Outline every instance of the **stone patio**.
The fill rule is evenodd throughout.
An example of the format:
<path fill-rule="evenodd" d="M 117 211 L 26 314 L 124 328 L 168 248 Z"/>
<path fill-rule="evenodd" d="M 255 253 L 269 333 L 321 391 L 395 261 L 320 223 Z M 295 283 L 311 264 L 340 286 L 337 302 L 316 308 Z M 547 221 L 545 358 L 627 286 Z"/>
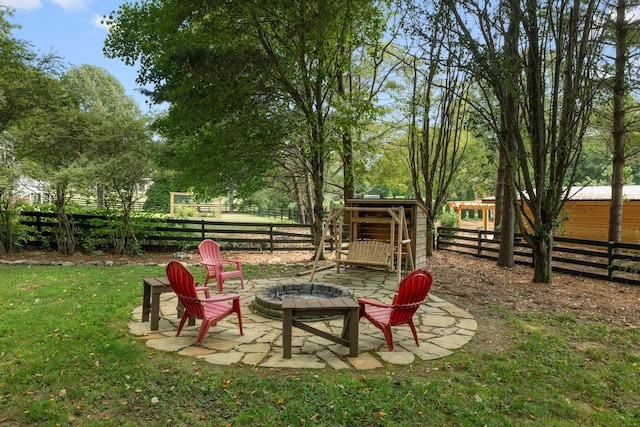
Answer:
<path fill-rule="evenodd" d="M 176 315 L 177 297 L 171 293 L 162 294 L 160 307 L 161 317 L 158 331 L 150 331 L 149 322 L 141 323 L 142 305 L 134 308 L 129 328 L 131 333 L 144 339 L 148 347 L 161 351 L 172 351 L 184 356 L 194 357 L 216 365 L 241 364 L 264 368 L 295 368 L 318 369 L 324 368 L 362 370 L 381 368 L 386 363 L 398 365 L 410 365 L 416 360 L 431 360 L 448 356 L 471 340 L 478 326 L 472 315 L 431 293 L 428 299 L 414 316 L 420 344 L 416 346 L 408 325 L 393 327 L 394 351 L 389 353 L 382 331 L 361 319 L 359 334 L 359 357 L 348 357 L 348 348 L 293 327 L 292 350 L 292 359 L 282 359 L 282 320 L 268 318 L 254 312 L 251 307 L 256 291 L 281 284 L 297 281 L 295 277 L 245 280 L 245 289 L 241 289 L 239 280 L 231 279 L 225 281 L 225 292 L 241 294 L 241 300 L 244 335 L 240 336 L 235 315 L 229 316 L 210 328 L 207 337 L 201 346 L 194 346 L 198 333 L 199 321 L 193 326 L 185 326 L 179 337 L 174 337 L 180 319 Z M 397 287 L 397 273 L 358 268 L 347 268 L 338 274 L 334 268 L 316 272 L 313 282 L 324 282 L 346 286 L 353 290 L 355 297 L 366 297 L 390 303 Z M 308 323 L 339 336 L 342 329 L 342 318 Z M 198 265 L 188 267 L 197 274 Z M 437 282 L 432 288 L 437 294 Z M 300 280 L 309 279 L 305 274 Z"/>

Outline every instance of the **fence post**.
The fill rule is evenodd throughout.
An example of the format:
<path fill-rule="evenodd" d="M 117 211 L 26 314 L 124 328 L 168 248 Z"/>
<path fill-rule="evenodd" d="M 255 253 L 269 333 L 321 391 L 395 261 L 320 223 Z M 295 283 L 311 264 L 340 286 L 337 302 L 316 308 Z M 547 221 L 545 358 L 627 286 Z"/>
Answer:
<path fill-rule="evenodd" d="M 201 232 L 202 240 L 206 239 L 205 238 L 205 219 L 201 220 Z"/>
<path fill-rule="evenodd" d="M 607 246 L 608 258 L 608 278 L 611 280 L 614 276 L 614 262 L 615 246 L 615 242 L 611 241 L 609 241 Z"/>
<path fill-rule="evenodd" d="M 329 251 L 332 252 L 335 250 L 334 247 L 334 238 L 333 240 L 334 232 L 334 224 L 335 223 L 331 222 L 329 224 L 329 235 L 332 236 L 332 237 L 328 239 L 329 243 Z M 313 238 L 313 234 L 312 232 L 312 236 Z"/>
<path fill-rule="evenodd" d="M 481 230 L 477 230 L 477 255 L 480 256 L 482 251 L 482 232 Z"/>
<path fill-rule="evenodd" d="M 274 251 L 274 236 L 273 225 L 270 225 L 269 227 L 270 245 L 270 253 L 273 253 Z"/>

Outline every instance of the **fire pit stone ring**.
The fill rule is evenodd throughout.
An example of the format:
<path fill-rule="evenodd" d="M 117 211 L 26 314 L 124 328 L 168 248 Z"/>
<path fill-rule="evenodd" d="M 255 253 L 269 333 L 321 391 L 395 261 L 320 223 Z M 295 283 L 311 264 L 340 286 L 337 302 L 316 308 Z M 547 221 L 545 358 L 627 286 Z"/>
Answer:
<path fill-rule="evenodd" d="M 319 282 L 294 282 L 296 283 L 283 284 L 264 289 L 256 292 L 255 299 L 253 305 L 255 311 L 267 317 L 281 319 L 282 317 L 282 300 L 286 298 L 333 298 L 346 297 L 355 298 L 352 290 L 344 286 Z"/>

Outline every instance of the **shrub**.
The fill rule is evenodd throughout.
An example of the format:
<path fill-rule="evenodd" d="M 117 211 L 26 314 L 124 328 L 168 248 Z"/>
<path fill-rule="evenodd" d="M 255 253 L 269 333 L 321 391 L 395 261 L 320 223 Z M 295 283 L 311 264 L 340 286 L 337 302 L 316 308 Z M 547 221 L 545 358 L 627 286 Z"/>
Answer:
<path fill-rule="evenodd" d="M 459 217 L 454 211 L 448 210 L 444 210 L 439 214 L 437 215 L 437 219 L 441 227 L 445 227 L 458 228 L 460 225 Z"/>

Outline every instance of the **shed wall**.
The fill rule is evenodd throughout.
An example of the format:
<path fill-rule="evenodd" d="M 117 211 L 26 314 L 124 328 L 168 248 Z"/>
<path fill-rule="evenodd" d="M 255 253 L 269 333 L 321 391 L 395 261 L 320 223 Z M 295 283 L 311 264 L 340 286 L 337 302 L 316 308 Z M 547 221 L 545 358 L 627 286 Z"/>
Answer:
<path fill-rule="evenodd" d="M 558 236 L 582 239 L 604 241 L 608 241 L 609 201 L 595 201 L 580 200 L 576 201 L 568 201 L 565 205 L 565 212 L 570 219 L 563 222 L 562 227 L 557 233 Z M 636 244 L 640 242 L 640 200 L 626 201 L 623 205 L 622 240 L 625 243 L 632 243 Z"/>

